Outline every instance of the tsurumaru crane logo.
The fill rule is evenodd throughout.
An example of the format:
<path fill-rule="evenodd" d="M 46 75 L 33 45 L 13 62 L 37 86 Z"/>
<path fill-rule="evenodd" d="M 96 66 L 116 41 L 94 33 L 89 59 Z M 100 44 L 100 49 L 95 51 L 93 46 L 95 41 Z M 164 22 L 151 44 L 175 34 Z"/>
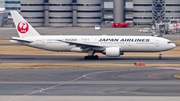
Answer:
<path fill-rule="evenodd" d="M 28 23 L 23 21 L 21 22 L 19 22 L 17 26 L 18 31 L 22 34 L 24 34 L 28 32 L 29 28 Z"/>

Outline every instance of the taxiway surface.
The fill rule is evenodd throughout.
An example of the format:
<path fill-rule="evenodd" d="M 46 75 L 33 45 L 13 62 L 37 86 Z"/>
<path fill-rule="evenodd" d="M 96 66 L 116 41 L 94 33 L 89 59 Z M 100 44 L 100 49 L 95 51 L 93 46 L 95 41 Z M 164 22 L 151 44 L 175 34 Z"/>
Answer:
<path fill-rule="evenodd" d="M 98 58 L 100 59 L 96 60 L 84 60 L 83 56 L 64 56 L 46 55 L 0 55 L 0 63 L 77 63 L 81 64 L 92 63 L 97 63 L 110 64 L 108 63 L 115 64 L 132 64 L 136 62 L 144 62 L 150 64 L 180 64 L 180 57 L 163 57 L 163 59 L 162 60 L 158 60 L 157 57 L 151 57 L 131 56 L 123 56 L 116 58 L 110 58 L 103 56 Z"/>
<path fill-rule="evenodd" d="M 49 101 L 49 99 L 55 99 L 52 101 L 64 101 L 62 100 L 71 101 L 83 101 L 84 97 L 89 98 L 89 101 L 102 101 L 98 98 L 103 98 L 107 101 L 107 99 L 112 98 L 111 100 L 116 101 L 121 100 L 124 96 L 124 99 L 131 98 L 130 96 L 135 96 L 142 99 L 138 101 L 142 101 L 148 98 L 152 99 L 154 96 L 164 98 L 169 97 L 165 101 L 178 101 L 180 94 L 180 80 L 175 78 L 174 79 L 174 75 L 180 72 L 180 68 L 176 67 L 176 68 L 170 67 L 172 68 L 166 67 L 144 67 L 132 68 L 128 67 L 129 68 L 94 68 L 88 69 L 72 68 L 64 69 L 66 68 L 56 69 L 27 69 L 5 70 L 0 70 L 0 95 L 1 101 L 30 101 L 34 100 L 45 101 Z M 136 101 L 138 100 L 127 100 L 130 101 Z M 76 98 L 72 99 L 74 95 Z M 91 99 L 93 96 L 95 100 Z M 159 101 L 157 99 L 152 101 Z M 109 97 L 106 99 L 107 95 Z"/>

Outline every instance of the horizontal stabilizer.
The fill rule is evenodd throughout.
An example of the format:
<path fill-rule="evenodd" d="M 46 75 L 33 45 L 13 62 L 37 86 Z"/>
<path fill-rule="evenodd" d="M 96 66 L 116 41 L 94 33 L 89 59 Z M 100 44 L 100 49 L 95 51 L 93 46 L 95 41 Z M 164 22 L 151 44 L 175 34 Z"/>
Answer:
<path fill-rule="evenodd" d="M 23 38 L 15 37 L 13 37 L 9 40 L 13 40 L 21 42 L 31 43 L 34 42 Z"/>

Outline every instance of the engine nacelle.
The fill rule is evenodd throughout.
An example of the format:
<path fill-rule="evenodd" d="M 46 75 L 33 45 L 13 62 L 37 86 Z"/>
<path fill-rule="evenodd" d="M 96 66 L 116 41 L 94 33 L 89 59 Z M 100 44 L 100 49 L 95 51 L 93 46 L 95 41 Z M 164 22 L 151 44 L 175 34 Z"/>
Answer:
<path fill-rule="evenodd" d="M 121 54 L 121 49 L 118 47 L 108 47 L 110 48 L 106 48 L 105 52 L 106 56 L 111 57 L 119 57 Z"/>

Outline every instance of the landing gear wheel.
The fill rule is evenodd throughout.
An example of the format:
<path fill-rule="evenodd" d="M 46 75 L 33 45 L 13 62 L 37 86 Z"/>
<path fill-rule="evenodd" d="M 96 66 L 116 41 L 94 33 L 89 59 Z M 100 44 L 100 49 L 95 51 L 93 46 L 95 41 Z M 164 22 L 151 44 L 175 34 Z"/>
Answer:
<path fill-rule="evenodd" d="M 165 52 L 160 52 L 158 59 L 161 60 L 162 60 L 162 54 Z"/>
<path fill-rule="evenodd" d="M 157 58 L 160 60 L 162 60 L 162 57 L 160 56 Z"/>
<path fill-rule="evenodd" d="M 88 56 L 84 56 L 84 59 L 87 60 L 88 58 Z"/>
<path fill-rule="evenodd" d="M 98 59 L 98 55 L 94 55 L 95 53 L 95 51 L 93 50 L 89 50 L 88 52 L 88 56 L 85 56 L 84 59 L 87 60 L 97 60 Z"/>
<path fill-rule="evenodd" d="M 98 59 L 98 55 L 94 55 L 96 56 L 85 56 L 84 59 L 87 60 L 97 60 Z"/>
<path fill-rule="evenodd" d="M 94 58 L 97 59 L 100 57 L 97 55 L 95 55 Z"/>

